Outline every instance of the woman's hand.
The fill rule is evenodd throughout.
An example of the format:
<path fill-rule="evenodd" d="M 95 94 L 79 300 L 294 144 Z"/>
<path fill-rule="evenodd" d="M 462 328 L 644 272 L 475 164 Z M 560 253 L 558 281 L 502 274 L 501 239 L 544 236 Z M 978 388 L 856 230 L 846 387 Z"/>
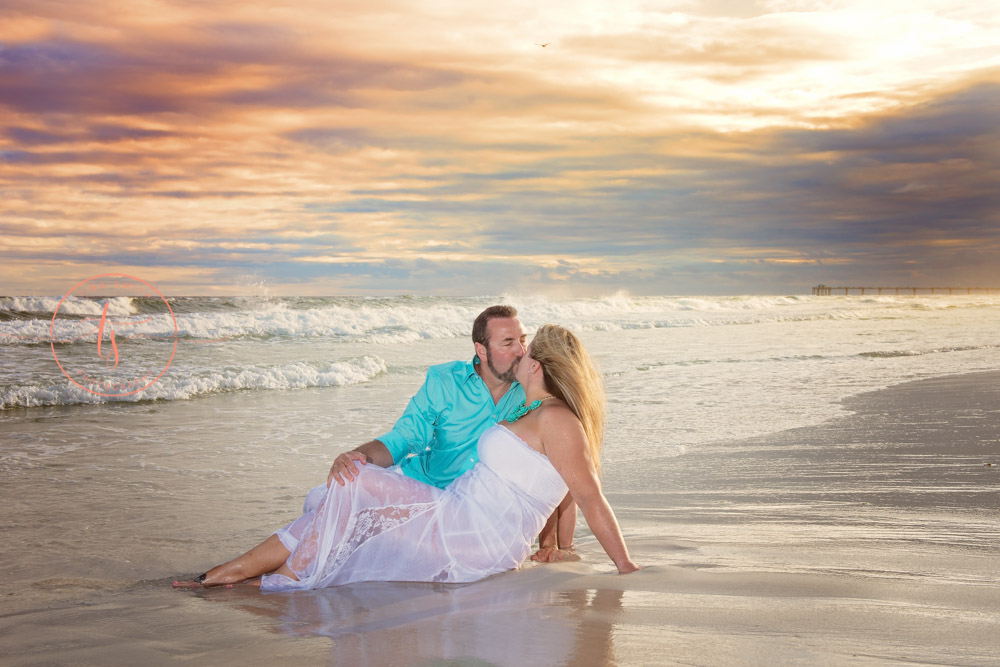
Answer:
<path fill-rule="evenodd" d="M 619 574 L 628 574 L 643 569 L 638 565 L 629 559 L 628 561 L 618 566 L 617 565 Z"/>

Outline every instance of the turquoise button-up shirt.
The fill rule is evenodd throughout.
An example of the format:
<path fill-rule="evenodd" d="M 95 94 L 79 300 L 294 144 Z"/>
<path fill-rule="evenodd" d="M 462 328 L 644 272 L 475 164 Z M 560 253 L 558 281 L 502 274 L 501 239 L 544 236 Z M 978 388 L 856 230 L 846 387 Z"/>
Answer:
<path fill-rule="evenodd" d="M 475 370 L 478 358 L 470 362 L 458 361 L 432 366 L 428 370 L 425 381 L 391 431 L 376 439 L 384 444 L 403 473 L 412 478 L 443 488 L 478 462 L 477 444 L 480 435 L 489 427 L 506 418 L 511 411 L 525 401 L 523 388 L 516 381 L 496 405 L 485 383 Z"/>

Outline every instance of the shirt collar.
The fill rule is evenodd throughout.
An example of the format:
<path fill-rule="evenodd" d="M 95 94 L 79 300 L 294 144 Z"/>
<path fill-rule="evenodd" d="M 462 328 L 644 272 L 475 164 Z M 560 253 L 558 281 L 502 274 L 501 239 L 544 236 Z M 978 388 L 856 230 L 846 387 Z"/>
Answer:
<path fill-rule="evenodd" d="M 465 382 L 471 381 L 473 378 L 477 378 L 485 384 L 485 383 L 474 368 L 481 363 L 477 356 L 474 356 L 472 360 L 466 364 L 466 371 Z M 505 394 L 505 396 L 509 394 L 515 388 L 520 386 L 518 382 L 513 381 Z"/>
<path fill-rule="evenodd" d="M 466 368 L 465 383 L 475 378 L 479 377 L 479 375 L 476 371 L 475 367 L 480 364 L 480 362 L 477 356 L 474 356 L 471 361 L 466 364 Z"/>

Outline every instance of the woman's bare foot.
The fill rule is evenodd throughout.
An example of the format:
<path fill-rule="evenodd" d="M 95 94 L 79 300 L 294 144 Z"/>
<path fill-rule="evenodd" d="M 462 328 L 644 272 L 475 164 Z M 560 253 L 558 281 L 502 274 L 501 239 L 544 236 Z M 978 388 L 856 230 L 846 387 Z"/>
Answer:
<path fill-rule="evenodd" d="M 228 586 L 256 581 L 256 587 L 260 585 L 259 577 L 282 568 L 290 553 L 275 535 L 271 535 L 267 540 L 237 558 L 215 567 L 192 581 L 174 581 L 174 588 L 190 588 Z"/>
<path fill-rule="evenodd" d="M 176 580 L 172 583 L 173 588 L 183 588 L 187 589 L 200 588 L 206 587 L 205 586 L 202 581 L 196 580 L 188 580 L 180 581 Z"/>
<path fill-rule="evenodd" d="M 230 584 L 224 584 L 208 585 L 197 580 L 189 581 L 173 581 L 172 587 L 179 589 L 194 589 L 210 587 L 219 587 L 232 588 L 237 586 L 242 587 L 246 587 L 259 588 L 261 584 L 261 578 L 257 577 Z"/>

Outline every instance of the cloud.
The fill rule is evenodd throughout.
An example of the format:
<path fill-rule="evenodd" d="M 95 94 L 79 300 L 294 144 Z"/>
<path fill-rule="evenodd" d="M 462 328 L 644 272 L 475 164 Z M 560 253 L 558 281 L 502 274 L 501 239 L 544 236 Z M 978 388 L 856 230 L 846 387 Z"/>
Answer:
<path fill-rule="evenodd" d="M 646 62 L 671 62 L 692 65 L 705 65 L 716 71 L 721 67 L 738 67 L 745 73 L 751 72 L 758 75 L 797 64 L 838 60 L 845 57 L 844 45 L 831 30 L 807 14 L 775 14 L 735 20 L 729 17 L 707 16 L 685 16 L 672 13 L 663 15 L 660 21 L 646 23 L 627 33 L 576 36 L 562 41 L 562 45 L 592 56 L 617 60 L 623 59 Z"/>
<path fill-rule="evenodd" d="M 912 2 L 894 14 L 847 2 L 808 11 L 775 12 L 773 3 L 755 7 L 679 2 L 658 12 L 632 3 L 524 4 L 521 9 L 388 2 L 225 5 L 211 2 L 160 2 L 155 12 L 131 3 L 11 2 L 0 16 L 0 147 L 0 291 L 52 291 L 27 264 L 46 264 L 74 274 L 112 266 L 169 273 L 191 294 L 192 277 L 251 272 L 297 290 L 408 291 L 483 293 L 517 280 L 558 289 L 660 291 L 801 290 L 847 272 L 889 279 L 921 267 L 932 277 L 974 276 L 998 283 L 997 197 L 1000 57 L 990 16 Z"/>

